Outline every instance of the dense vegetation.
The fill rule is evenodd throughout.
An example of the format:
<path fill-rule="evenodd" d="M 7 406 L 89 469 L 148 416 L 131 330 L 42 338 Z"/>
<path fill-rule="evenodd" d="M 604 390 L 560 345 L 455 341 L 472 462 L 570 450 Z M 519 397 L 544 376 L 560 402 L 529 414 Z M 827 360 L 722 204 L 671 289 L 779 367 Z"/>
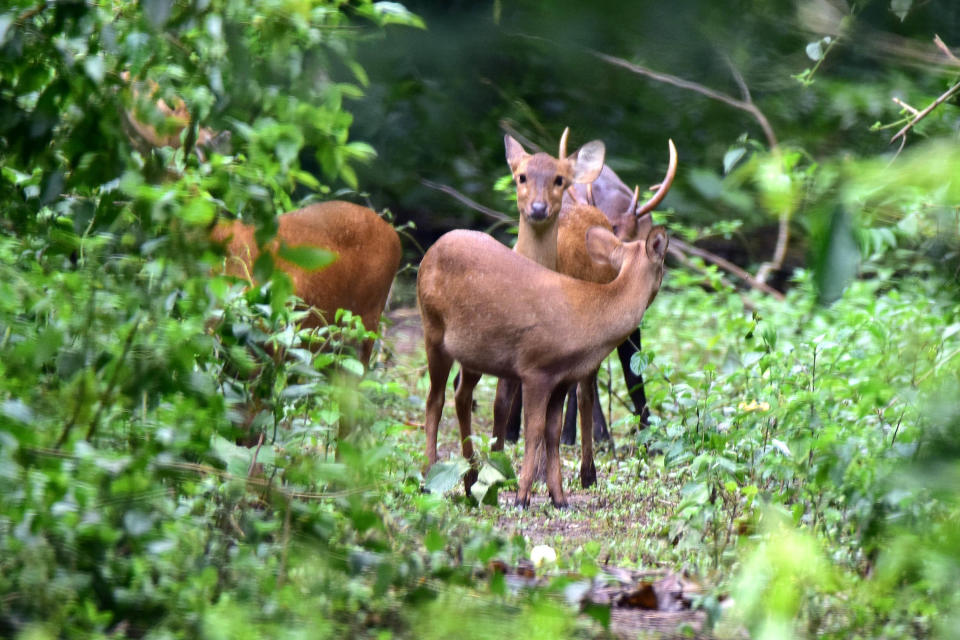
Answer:
<path fill-rule="evenodd" d="M 564 596 L 603 565 L 687 569 L 708 586 L 699 601 L 722 636 L 748 630 L 753 638 L 952 637 L 960 626 L 960 296 L 960 152 L 957 147 L 960 7 L 948 2 L 796 0 L 790 11 L 764 0 L 730 2 L 616 3 L 602 10 L 571 2 L 452 3 L 274 0 L 15 2 L 0 9 L 0 631 L 3 637 L 591 637 L 604 634 L 610 611 L 570 604 Z M 680 148 L 682 173 L 658 217 L 676 237 L 724 254 L 755 274 L 773 258 L 769 281 L 786 293 L 782 300 L 692 254 L 672 267 L 643 325 L 645 350 L 633 364 L 647 379 L 652 425 L 641 431 L 619 401 L 626 396 L 614 363 L 605 368 L 618 448 L 597 460 L 603 508 L 558 514 L 538 505 L 525 514 L 506 506 L 515 456 L 485 456 L 478 499 L 504 506 L 477 505 L 455 488 L 464 465 L 454 457 L 424 479 L 420 424 L 426 384 L 422 351 L 384 351 L 365 375 L 349 344 L 365 330 L 349 313 L 320 335 L 299 330 L 290 280 L 267 260 L 257 262 L 258 287 L 215 274 L 222 257 L 205 232 L 217 215 L 244 217 L 271 237 L 278 213 L 334 196 L 389 209 L 414 266 L 425 244 L 448 227 L 485 227 L 509 241 L 511 202 L 502 146 L 503 130 L 550 150 L 567 124 L 575 141 L 604 138 L 610 163 L 630 183 L 660 179 L 668 135 Z M 163 131 L 178 129 L 130 89 L 129 77 L 155 82 L 164 101 L 185 100 L 193 120 L 174 147 L 141 148 L 124 123 L 129 111 Z M 542 541 L 560 552 L 538 587 L 516 589 L 487 567 L 493 558 L 514 566 Z M 531 522 L 544 518 L 579 527 L 589 535 L 529 534 Z M 195 149 L 201 126 L 231 134 L 213 150 Z M 394 306 L 412 302 L 410 268 L 399 274 Z M 354 438 L 335 442 L 343 417 L 355 422 Z M 491 433 L 482 407 L 475 432 L 483 444 Z M 491 381 L 483 381 L 477 403 L 490 407 Z M 334 347 L 316 355 L 306 347 L 319 338 Z M 774 239 L 790 232 L 780 261 Z"/>

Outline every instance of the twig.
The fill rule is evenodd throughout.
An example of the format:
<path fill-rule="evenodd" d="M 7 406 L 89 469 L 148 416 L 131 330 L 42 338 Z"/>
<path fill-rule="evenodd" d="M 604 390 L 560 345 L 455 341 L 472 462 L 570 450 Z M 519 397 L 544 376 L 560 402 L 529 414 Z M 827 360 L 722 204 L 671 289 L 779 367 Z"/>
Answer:
<path fill-rule="evenodd" d="M 468 207 L 485 215 L 499 222 L 508 223 L 515 223 L 516 220 L 502 213 L 488 208 L 476 202 L 467 196 L 450 186 L 436 183 L 426 179 L 421 179 L 421 184 L 427 187 L 447 194 L 453 197 Z"/>
<path fill-rule="evenodd" d="M 733 107 L 750 113 L 757 121 L 763 131 L 771 149 L 778 146 L 778 141 L 774 132 L 766 117 L 753 102 L 752 99 L 741 100 L 705 86 L 673 75 L 655 71 L 646 67 L 632 63 L 622 58 L 606 54 L 593 50 L 588 50 L 594 56 L 612 65 L 624 68 L 634 73 L 648 77 L 660 82 L 695 92 Z M 739 85 L 742 81 L 742 76 L 738 81 L 739 72 L 735 72 L 735 78 Z"/>
<path fill-rule="evenodd" d="M 770 295 L 779 301 L 785 300 L 784 294 L 763 282 L 756 279 L 750 273 L 733 263 L 713 253 L 686 243 L 678 239 L 671 239 L 670 244 L 682 252 L 699 257 L 713 264 L 739 278 L 752 287 Z"/>
<path fill-rule="evenodd" d="M 726 60 L 734 78 L 744 98 L 739 99 L 697 83 L 669 74 L 658 72 L 618 57 L 590 50 L 591 54 L 612 65 L 624 68 L 634 73 L 648 77 L 660 82 L 695 92 L 751 114 L 757 122 L 762 130 L 772 153 L 779 158 L 779 143 L 771 125 L 765 115 L 753 101 L 746 83 L 742 75 L 730 59 Z M 790 210 L 786 209 L 779 214 L 777 242 L 771 260 L 762 264 L 754 278 L 755 282 L 763 284 L 771 271 L 782 268 L 789 240 L 789 226 Z"/>
<path fill-rule="evenodd" d="M 902 108 L 906 110 L 914 116 L 918 114 L 918 110 L 905 102 L 896 96 L 892 97 L 892 101 Z"/>
<path fill-rule="evenodd" d="M 954 55 L 950 49 L 943 41 L 938 34 L 935 34 L 934 43 L 951 61 L 955 63 L 960 64 L 960 58 Z"/>
<path fill-rule="evenodd" d="M 893 143 L 897 138 L 904 137 L 909 130 L 938 106 L 954 95 L 960 88 L 960 82 L 950 88 L 920 112 L 898 132 L 891 138 L 890 143 Z"/>
<path fill-rule="evenodd" d="M 257 458 L 262 445 L 264 441 L 264 434 L 265 433 L 261 432 L 257 445 L 248 468 L 247 477 L 250 478 L 256 465 Z"/>
<path fill-rule="evenodd" d="M 102 396 L 96 412 L 92 419 L 87 431 L 85 439 L 89 441 L 94 435 L 101 416 L 111 398 L 118 381 L 121 367 L 125 360 L 129 352 L 138 329 L 141 319 L 138 314 L 129 332 L 107 387 Z"/>
<path fill-rule="evenodd" d="M 711 275 L 705 268 L 695 263 L 691 260 L 678 248 L 671 244 L 667 250 L 682 264 L 691 269 L 708 276 Z M 756 310 L 756 305 L 748 298 L 743 294 L 738 292 L 740 296 L 745 309 L 752 312 Z M 719 276 L 720 283 L 724 286 L 736 290 L 735 286 L 728 280 L 722 276 Z"/>

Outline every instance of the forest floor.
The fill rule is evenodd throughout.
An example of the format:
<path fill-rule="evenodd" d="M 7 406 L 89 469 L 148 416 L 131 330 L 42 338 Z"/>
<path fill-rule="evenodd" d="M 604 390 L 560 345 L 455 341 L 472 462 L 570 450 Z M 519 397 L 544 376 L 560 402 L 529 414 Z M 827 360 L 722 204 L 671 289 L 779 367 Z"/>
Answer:
<path fill-rule="evenodd" d="M 618 637 L 636 638 L 638 633 L 652 633 L 654 637 L 710 637 L 696 633 L 703 625 L 705 613 L 689 609 L 690 597 L 701 591 L 694 581 L 683 576 L 697 572 L 688 564 L 692 556 L 672 544 L 668 519 L 681 500 L 680 482 L 646 454 L 638 456 L 626 405 L 615 394 L 612 399 L 601 389 L 604 410 L 612 409 L 611 429 L 616 447 L 601 443 L 595 455 L 598 485 L 584 490 L 579 481 L 580 447 L 562 446 L 563 484 L 570 506 L 562 510 L 552 507 L 544 484 L 536 482 L 531 506 L 524 510 L 513 507 L 514 490 L 500 492 L 498 507 L 476 507 L 463 517 L 489 522 L 506 537 L 521 535 L 532 545 L 550 545 L 560 555 L 591 554 L 600 570 L 594 595 L 612 602 L 611 631 Z M 423 447 L 423 402 L 428 388 L 420 318 L 415 307 L 391 310 L 384 339 L 387 360 L 398 381 L 411 391 L 410 415 L 404 417 L 420 451 Z M 484 439 L 492 433 L 492 407 L 496 380 L 484 375 L 476 390 L 472 432 Z M 452 389 L 448 388 L 438 440 L 440 461 L 460 456 Z M 642 609 L 628 602 L 646 585 L 661 594 L 659 610 Z M 517 472 L 521 467 L 522 446 L 508 445 L 506 449 Z M 614 364 L 610 373 L 614 380 L 620 379 L 619 367 Z M 460 485 L 451 492 L 451 497 L 464 495 Z M 490 448 L 485 439 L 479 455 Z M 672 597 L 659 592 L 673 589 Z"/>

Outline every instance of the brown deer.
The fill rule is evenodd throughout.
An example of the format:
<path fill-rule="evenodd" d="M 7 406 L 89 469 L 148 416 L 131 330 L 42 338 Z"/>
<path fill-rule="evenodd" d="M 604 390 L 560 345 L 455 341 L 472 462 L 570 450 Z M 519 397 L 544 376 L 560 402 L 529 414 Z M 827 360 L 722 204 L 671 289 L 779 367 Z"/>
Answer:
<path fill-rule="evenodd" d="M 607 228 L 589 228 L 584 244 L 592 259 L 606 263 L 618 274 L 612 282 L 601 284 L 578 280 L 550 270 L 510 250 L 486 234 L 461 230 L 446 233 L 425 254 L 418 273 L 418 303 L 423 325 L 430 383 L 425 418 L 427 459 L 430 465 L 436 462 L 437 430 L 443 407 L 447 377 L 454 361 L 461 363 L 461 380 L 454 395 L 463 455 L 472 462 L 471 417 L 473 390 L 482 373 L 521 380 L 524 395 L 525 449 L 516 501 L 519 506 L 528 506 L 537 458 L 545 452 L 547 489 L 555 506 L 567 505 L 562 486 L 559 457 L 560 414 L 567 387 L 596 370 L 603 359 L 640 323 L 645 310 L 660 288 L 668 236 L 662 227 L 652 229 L 645 241 L 621 243 Z M 464 478 L 467 493 L 477 476 L 473 468 Z"/>
<path fill-rule="evenodd" d="M 588 184 L 597 178 L 602 169 L 605 152 L 604 144 L 598 140 L 588 142 L 571 156 L 567 156 L 566 149 L 569 132 L 567 127 L 561 137 L 557 158 L 543 152 L 528 154 L 516 140 L 507 134 L 504 139 L 507 162 L 511 169 L 517 189 L 517 203 L 520 214 L 517 240 L 514 250 L 551 270 L 557 271 L 558 253 L 559 215 L 565 191 L 576 184 Z M 516 415 L 517 429 L 519 433 L 519 414 L 522 396 L 520 381 L 501 378 L 498 382 L 494 406 L 494 437 L 493 450 L 500 450 L 504 447 L 507 421 L 511 415 Z M 582 440 L 581 478 L 587 487 L 595 482 L 595 471 L 593 465 L 592 440 Z"/>
<path fill-rule="evenodd" d="M 254 238 L 255 227 L 238 221 L 219 221 L 211 232 L 211 240 L 224 246 L 227 252 L 226 269 L 228 274 L 250 280 L 254 263 L 262 250 L 272 253 L 276 266 L 291 277 L 296 295 L 315 310 L 302 324 L 306 329 L 332 323 L 336 309 L 347 309 L 360 317 L 366 329 L 375 332 L 401 258 L 400 240 L 394 228 L 369 208 L 343 201 L 330 201 L 309 206 L 279 216 L 277 235 L 261 249 Z M 332 264 L 319 270 L 309 271 L 278 256 L 277 251 L 281 243 L 291 247 L 302 246 L 325 248 L 336 253 L 336 258 Z M 360 360 L 368 366 L 374 341 L 367 339 L 360 348 Z"/>
<path fill-rule="evenodd" d="M 145 153 L 154 148 L 170 147 L 175 149 L 181 147 L 183 130 L 190 128 L 191 116 L 184 101 L 178 97 L 174 98 L 172 107 L 162 98 L 156 97 L 160 89 L 156 82 L 152 81 L 145 83 L 138 81 L 131 82 L 129 72 L 124 71 L 120 77 L 130 85 L 134 103 L 132 108 L 123 112 L 123 124 L 129 140 L 138 151 Z M 205 158 L 205 149 L 219 147 L 229 140 L 230 131 L 218 132 L 206 127 L 197 127 L 193 148 L 202 162 Z M 151 121 L 160 126 L 154 126 Z"/>
<path fill-rule="evenodd" d="M 639 205 L 639 187 L 632 191 L 623 183 L 614 171 L 605 165 L 600 175 L 593 183 L 573 185 L 565 194 L 560 216 L 559 253 L 561 257 L 560 271 L 581 279 L 604 282 L 613 276 L 604 273 L 586 259 L 581 248 L 580 239 L 587 226 L 604 223 L 596 217 L 597 210 L 603 213 L 609 223 L 609 227 L 620 240 L 626 242 L 645 238 L 652 227 L 652 211 L 664 199 L 675 177 L 678 163 L 677 152 L 672 140 L 668 140 L 669 156 L 668 169 L 662 182 L 650 188 L 655 192 L 645 203 Z M 641 335 L 639 327 L 616 348 L 627 390 L 634 405 L 634 415 L 639 416 L 641 429 L 647 425 L 649 413 L 646 403 L 642 375 L 633 372 L 630 366 L 631 359 L 641 348 Z M 571 445 L 575 443 L 578 403 L 573 401 L 576 390 L 571 387 L 560 443 Z M 593 402 L 593 434 L 595 440 L 611 440 L 600 404 Z M 510 423 L 506 439 L 515 441 L 519 434 L 519 426 Z M 597 398 L 596 376 L 593 376 L 593 399 Z"/>
<path fill-rule="evenodd" d="M 312 205 L 279 216 L 277 235 L 262 249 L 271 253 L 275 265 L 291 277 L 296 295 L 315 311 L 302 323 L 307 329 L 331 323 L 337 309 L 347 309 L 360 317 L 366 329 L 375 332 L 401 258 L 401 246 L 396 230 L 369 208 L 342 201 L 330 201 Z M 158 96 L 159 88 L 155 82 L 131 82 L 129 72 L 123 72 L 122 79 L 130 84 L 133 98 L 139 104 L 124 113 L 128 133 L 134 146 L 142 150 L 166 146 L 178 149 L 182 143 L 182 132 L 191 122 L 190 114 L 183 100 L 177 97 L 172 108 Z M 209 234 L 213 242 L 224 245 L 227 253 L 226 274 L 252 281 L 253 264 L 262 252 L 255 239 L 255 227 L 235 220 L 217 222 Z M 328 249 L 336 253 L 336 261 L 322 269 L 312 272 L 278 257 L 277 250 L 282 242 L 291 247 L 304 246 Z M 228 137 L 203 126 L 197 129 L 196 149 L 202 160 L 202 147 Z M 154 108 L 164 119 L 160 130 L 142 120 L 138 108 Z M 371 357 L 373 341 L 368 339 L 360 346 L 360 359 L 366 367 Z"/>
<path fill-rule="evenodd" d="M 597 225 L 614 229 L 604 212 L 563 195 L 574 190 L 584 193 L 584 197 L 592 197 L 592 184 L 586 180 L 573 183 L 560 196 L 561 208 L 558 216 L 540 221 L 538 226 L 530 225 L 529 198 L 521 197 L 529 193 L 528 163 L 537 157 L 541 175 L 550 176 L 553 166 L 560 161 L 542 153 L 531 156 L 508 135 L 505 139 L 508 160 L 518 189 L 518 204 L 521 214 L 516 250 L 544 265 L 576 278 L 593 282 L 609 282 L 616 274 L 607 267 L 598 266 L 590 259 L 583 241 L 587 227 Z M 592 486 L 596 478 L 593 456 L 593 435 L 599 428 L 601 433 L 606 433 L 605 422 L 596 402 L 596 375 L 595 371 L 580 385 L 571 388 L 566 422 L 574 431 L 575 439 L 576 406 L 580 404 L 583 425 L 589 432 L 581 439 L 581 482 L 584 487 Z M 494 450 L 502 448 L 504 440 L 516 441 L 519 436 L 521 393 L 519 381 L 501 379 L 498 383 L 494 409 Z M 638 224 L 630 225 L 628 218 L 650 220 L 649 212 L 666 196 L 676 170 L 676 152 L 671 140 L 670 145 L 671 158 L 667 176 L 652 198 L 637 208 L 638 190 L 634 191 L 626 204 L 609 197 L 603 202 L 622 208 L 616 227 L 630 240 L 637 239 Z M 566 143 L 569 130 L 565 130 L 561 140 L 558 158 L 566 158 Z M 596 143 L 590 143 L 569 159 L 579 159 L 584 150 Z M 597 192 L 607 196 L 612 190 L 605 185 Z M 576 388 L 580 389 L 579 402 L 573 401 Z M 595 154 L 588 155 L 588 160 L 603 162 L 594 158 Z M 607 167 L 601 166 L 601 177 L 604 171 L 612 173 Z M 596 177 L 595 166 L 589 175 Z M 643 238 L 650 231 L 648 223 Z M 592 393 L 583 391 L 586 384 Z M 549 210 L 557 209 L 554 202 Z"/>

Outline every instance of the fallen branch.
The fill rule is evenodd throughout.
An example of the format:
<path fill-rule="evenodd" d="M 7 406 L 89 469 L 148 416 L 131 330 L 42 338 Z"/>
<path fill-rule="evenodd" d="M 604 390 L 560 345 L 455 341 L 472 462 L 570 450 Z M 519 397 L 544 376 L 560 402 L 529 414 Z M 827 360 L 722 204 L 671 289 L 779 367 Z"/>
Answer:
<path fill-rule="evenodd" d="M 943 52 L 950 61 L 960 65 L 960 58 L 957 57 L 944 42 L 939 35 L 935 34 L 934 40 L 934 44 Z"/>
<path fill-rule="evenodd" d="M 671 239 L 671 244 L 684 253 L 698 257 L 712 263 L 742 280 L 752 288 L 762 291 L 780 301 L 784 301 L 785 297 L 783 293 L 764 283 L 755 278 L 748 272 L 737 265 L 711 252 L 686 243 L 678 239 Z"/>
<path fill-rule="evenodd" d="M 693 262 L 679 247 L 674 246 L 674 242 L 672 240 L 667 251 L 676 258 L 683 265 L 708 277 L 711 275 L 706 268 Z M 742 293 L 738 292 L 741 298 L 744 308 L 751 312 L 756 310 L 756 305 Z M 736 291 L 736 287 L 729 280 L 722 276 L 719 276 L 720 283 L 724 286 Z"/>

